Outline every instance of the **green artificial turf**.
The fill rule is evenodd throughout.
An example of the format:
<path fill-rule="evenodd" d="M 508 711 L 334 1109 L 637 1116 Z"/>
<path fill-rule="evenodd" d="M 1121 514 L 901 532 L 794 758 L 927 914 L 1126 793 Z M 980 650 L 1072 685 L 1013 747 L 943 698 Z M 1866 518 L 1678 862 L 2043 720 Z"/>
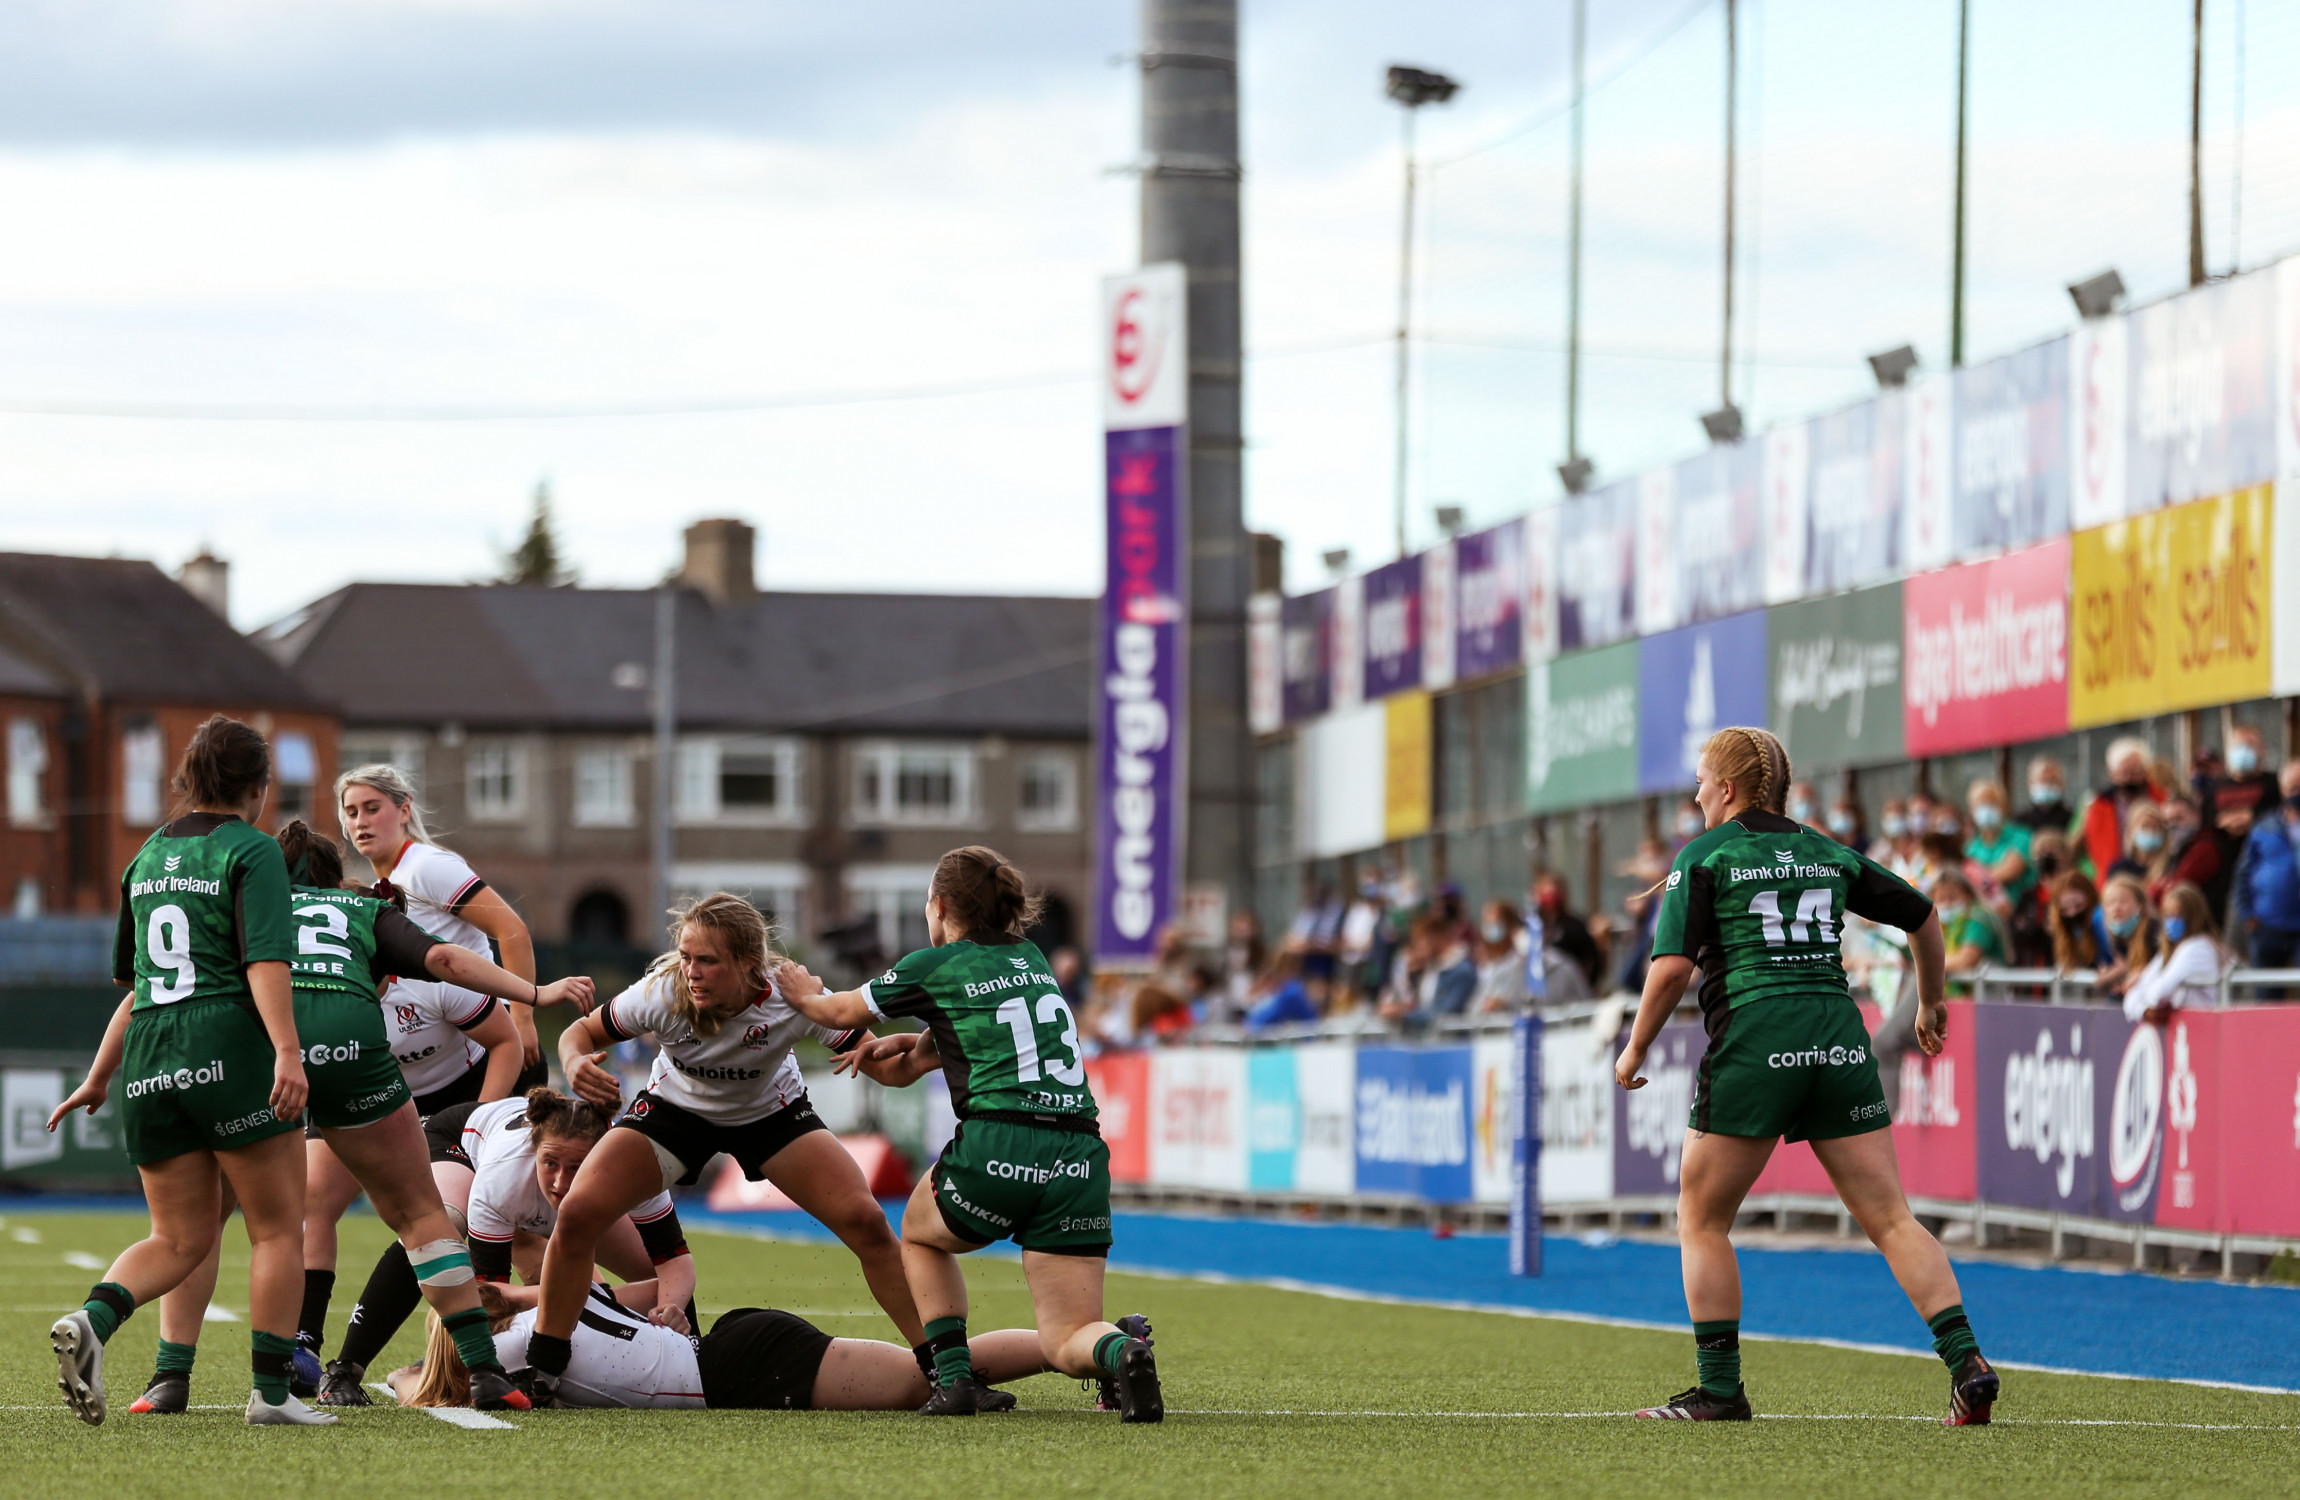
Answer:
<path fill-rule="evenodd" d="M 1152 1315 L 1169 1416 L 1161 1427 L 1122 1427 L 1072 1381 L 1051 1374 L 1020 1383 L 1015 1414 L 935 1423 L 906 1414 L 607 1412 L 511 1414 L 515 1431 L 465 1431 L 420 1412 L 386 1408 L 351 1412 L 332 1430 L 245 1428 L 247 1324 L 209 1323 L 191 1399 L 228 1408 L 155 1419 L 126 1412 L 151 1367 L 158 1317 L 143 1309 L 107 1347 L 111 1419 L 90 1430 L 62 1408 L 44 1330 L 100 1273 L 66 1263 L 67 1254 L 105 1261 L 144 1231 L 139 1217 L 26 1215 L 0 1226 L 0 1494 L 203 1497 L 592 1494 L 1112 1496 L 1590 1495 L 1926 1495 L 2291 1494 L 2300 1483 L 2300 1399 L 2159 1383 L 2011 1372 L 1994 1428 L 1941 1429 L 1947 1377 L 1936 1361 L 1770 1342 L 1746 1346 L 1747 1380 L 1763 1420 L 1747 1426 L 1644 1423 L 1602 1415 L 1657 1401 L 1692 1383 L 1687 1337 L 1550 1320 L 1342 1301 L 1248 1286 L 1113 1276 L 1109 1308 Z M 842 1249 L 762 1243 L 705 1231 L 692 1233 L 706 1316 L 733 1305 L 781 1305 L 842 1336 L 895 1338 Z M 1023 1324 L 1029 1317 L 1018 1264 L 991 1258 L 971 1266 L 975 1328 Z M 372 1217 L 347 1219 L 331 1344 L 384 1237 Z M 245 1239 L 229 1234 L 220 1302 L 244 1315 Z M 417 1352 L 413 1324 L 390 1351 L 395 1364 Z"/>

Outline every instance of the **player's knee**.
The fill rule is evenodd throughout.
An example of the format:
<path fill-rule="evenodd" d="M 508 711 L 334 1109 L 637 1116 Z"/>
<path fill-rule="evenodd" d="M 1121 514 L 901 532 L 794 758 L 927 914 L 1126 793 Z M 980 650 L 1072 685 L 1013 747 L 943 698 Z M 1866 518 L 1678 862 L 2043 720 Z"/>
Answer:
<path fill-rule="evenodd" d="M 426 1289 L 445 1289 L 469 1284 L 474 1276 L 468 1251 L 461 1240 L 441 1239 L 429 1243 L 407 1247 L 408 1258 L 419 1285 Z"/>

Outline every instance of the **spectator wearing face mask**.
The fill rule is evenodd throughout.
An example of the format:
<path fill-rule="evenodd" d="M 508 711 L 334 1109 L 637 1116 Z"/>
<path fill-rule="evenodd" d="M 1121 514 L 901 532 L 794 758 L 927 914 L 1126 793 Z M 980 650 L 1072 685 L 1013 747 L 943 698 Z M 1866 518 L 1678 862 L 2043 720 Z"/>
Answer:
<path fill-rule="evenodd" d="M 2049 829 L 2065 832 L 2071 821 L 2071 810 L 2068 805 L 2064 770 L 2055 758 L 2040 755 L 2032 759 L 2028 768 L 2028 806 L 2010 816 L 2011 820 L 2035 832 Z"/>
<path fill-rule="evenodd" d="M 2279 778 L 2283 800 L 2275 813 L 2256 817 L 2245 840 L 2232 881 L 2230 936 L 2244 945 L 2253 967 L 2278 968 L 2300 966 L 2300 760 L 2286 763 Z"/>
<path fill-rule="evenodd" d="M 2145 888 L 2139 878 L 2126 872 L 2113 875 L 2102 885 L 2097 925 L 2105 953 L 2097 983 L 2104 994 L 2120 996 L 2156 951 L 2157 935 L 2155 923 L 2148 915 Z"/>
<path fill-rule="evenodd" d="M 1880 809 L 1879 838 L 1868 850 L 1869 858 L 1892 869 L 1894 862 L 1914 853 L 1906 799 L 1889 798 Z"/>
<path fill-rule="evenodd" d="M 1982 866 L 2002 891 L 2008 909 L 2018 908 L 2037 883 L 2030 861 L 2032 830 L 2006 817 L 2007 798 L 2004 789 L 1993 780 L 1974 780 L 1968 791 L 1967 804 L 1973 830 L 1964 847 L 1964 857 Z"/>
<path fill-rule="evenodd" d="M 2066 839 L 2058 830 L 2046 829 L 2032 835 L 2029 860 L 2034 880 L 2023 897 L 2012 906 L 2007 921 L 2008 944 L 2014 966 L 2031 968 L 2052 966 L 2057 962 L 2051 920 L 2054 893 L 2061 877 L 2069 868 Z"/>
<path fill-rule="evenodd" d="M 1931 894 L 1942 929 L 1951 994 L 1971 994 L 1971 978 L 1986 964 L 2004 964 L 2006 956 L 2002 938 L 1986 910 L 1979 905 L 1971 888 L 1960 872 L 1944 871 L 1935 880 Z"/>
<path fill-rule="evenodd" d="M 1545 872 L 1536 879 L 1533 889 L 1534 905 L 1542 921 L 1545 944 L 1565 955 L 1580 972 L 1591 993 L 1598 991 L 1602 969 L 1602 955 L 1588 926 L 1567 905 L 1565 881 L 1555 873 Z"/>
<path fill-rule="evenodd" d="M 1698 804 L 1692 798 L 1686 798 L 1679 804 L 1674 814 L 1672 826 L 1675 840 L 1675 848 L 1681 849 L 1684 844 L 1701 835 L 1706 830 L 1705 818 Z"/>
<path fill-rule="evenodd" d="M 2233 840 L 2219 829 L 2203 825 L 2197 804 L 2186 795 L 2171 796 L 2161 805 L 2166 837 L 2164 857 L 2155 868 L 2147 890 L 2153 906 L 2173 884 L 2186 883 L 2198 887 L 2213 910 L 2224 909 L 2237 855 Z"/>
<path fill-rule="evenodd" d="M 2158 802 L 2142 800 L 2134 803 L 2127 815 L 2122 852 L 2110 868 L 2110 875 L 2130 875 L 2141 881 L 2144 886 L 2160 877 L 2169 866 L 2169 842 L 2164 809 Z"/>
<path fill-rule="evenodd" d="M 1791 781 L 1784 806 L 1788 816 L 1800 823 L 1818 830 L 1821 820 L 1821 804 L 1816 790 L 1809 781 Z"/>
<path fill-rule="evenodd" d="M 1478 978 L 1468 1008 L 1476 1014 L 1507 1013 L 1521 1009 L 1528 999 L 1525 954 L 1520 945 L 1524 930 L 1518 913 L 1503 901 L 1487 901 L 1482 908 L 1473 953 Z"/>
<path fill-rule="evenodd" d="M 2104 759 L 2110 782 L 2087 804 L 2082 823 L 2083 852 L 2093 870 L 2104 876 L 2116 870 L 2127 853 L 2126 836 L 2131 825 L 2131 813 L 2136 804 L 2161 802 L 2163 794 L 2149 779 L 2147 744 L 2138 738 L 2126 736 L 2111 742 Z"/>
<path fill-rule="evenodd" d="M 2167 888 L 2158 902 L 2163 943 L 2123 995 L 2125 1018 L 2162 1026 L 2175 1009 L 2217 1008 L 2220 1002 L 2219 982 L 2228 961 L 2204 893 L 2195 886 L 2181 881 Z"/>
<path fill-rule="evenodd" d="M 1841 843 L 1857 850 L 1868 847 L 1865 823 L 1859 803 L 1847 797 L 1840 797 L 1829 808 L 1825 823 L 1827 831 Z"/>
<path fill-rule="evenodd" d="M 2283 797 L 2278 776 L 2265 767 L 2262 736 L 2257 729 L 2245 726 L 2233 729 L 2220 766 L 2197 776 L 2194 784 L 2199 807 L 2206 823 L 2227 836 L 2233 845 L 2247 838 L 2255 821 L 2275 813 Z M 2204 892 L 2210 901 L 2209 887 Z"/>

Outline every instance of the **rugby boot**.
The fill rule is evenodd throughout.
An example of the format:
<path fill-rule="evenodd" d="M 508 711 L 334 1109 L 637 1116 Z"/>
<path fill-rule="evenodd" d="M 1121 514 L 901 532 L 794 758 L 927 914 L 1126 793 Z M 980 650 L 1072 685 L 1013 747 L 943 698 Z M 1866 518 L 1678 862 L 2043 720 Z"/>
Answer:
<path fill-rule="evenodd" d="M 341 1359 L 328 1363 L 316 1399 L 320 1406 L 359 1407 L 373 1405 L 372 1400 L 363 1383 L 364 1367 Z"/>
<path fill-rule="evenodd" d="M 316 1352 L 299 1342 L 291 1357 L 290 1394 L 298 1398 L 308 1400 L 317 1396 L 324 1378 L 324 1373 Z"/>
<path fill-rule="evenodd" d="M 981 1410 L 982 1389 L 970 1375 L 938 1388 L 918 1410 L 919 1414 L 929 1416 L 974 1416 Z"/>
<path fill-rule="evenodd" d="M 1018 1404 L 1017 1398 L 1010 1392 L 992 1387 L 987 1380 L 985 1371 L 978 1368 L 973 1373 L 978 1388 L 977 1409 L 980 1413 L 999 1413 L 1013 1410 Z"/>
<path fill-rule="evenodd" d="M 490 1366 L 470 1371 L 470 1400 L 473 1408 L 484 1411 L 505 1410 L 532 1410 L 534 1405 L 529 1396 L 498 1366 Z"/>
<path fill-rule="evenodd" d="M 1149 1341 L 1130 1335 L 1120 1349 L 1117 1382 L 1121 1423 L 1161 1423 L 1163 1418 L 1162 1392 Z"/>
<path fill-rule="evenodd" d="M 1640 1418 L 1704 1421 L 1749 1421 L 1754 1418 L 1743 1385 L 1730 1398 L 1719 1398 L 1697 1385 L 1660 1406 L 1639 1410 L 1634 1414 Z"/>
<path fill-rule="evenodd" d="M 511 1374 L 509 1378 L 514 1387 L 528 1399 L 529 1409 L 541 1410 L 557 1408 L 559 1375 L 530 1366 Z"/>
<path fill-rule="evenodd" d="M 1952 1379 L 1950 1407 L 1944 1426 L 1986 1425 L 1990 1423 L 1993 1404 L 1999 1393 L 2000 1384 L 1998 1375 L 1983 1357 L 1977 1353 L 1966 1356 Z"/>
<path fill-rule="evenodd" d="M 59 1386 L 70 1409 L 89 1425 L 101 1425 L 106 1415 L 106 1398 L 102 1379 L 103 1345 L 97 1337 L 85 1309 L 71 1312 L 51 1325 L 51 1345 L 59 1364 Z"/>
<path fill-rule="evenodd" d="M 298 1398 L 291 1395 L 277 1405 L 267 1402 L 259 1391 L 251 1391 L 245 1417 L 246 1425 L 334 1425 L 340 1420 L 337 1416 L 308 1407 Z"/>
<path fill-rule="evenodd" d="M 160 1371 L 154 1374 L 146 1390 L 128 1409 L 134 1414 L 181 1414 L 188 1409 L 189 1376 L 181 1372 Z"/>
<path fill-rule="evenodd" d="M 1115 1325 L 1122 1333 L 1141 1340 L 1147 1345 L 1155 1345 L 1151 1337 L 1152 1325 L 1146 1315 L 1133 1314 L 1117 1319 Z M 1095 1409 L 1103 1411 L 1120 1411 L 1120 1398 L 1115 1379 L 1105 1374 L 1098 1377 L 1098 1395 Z"/>

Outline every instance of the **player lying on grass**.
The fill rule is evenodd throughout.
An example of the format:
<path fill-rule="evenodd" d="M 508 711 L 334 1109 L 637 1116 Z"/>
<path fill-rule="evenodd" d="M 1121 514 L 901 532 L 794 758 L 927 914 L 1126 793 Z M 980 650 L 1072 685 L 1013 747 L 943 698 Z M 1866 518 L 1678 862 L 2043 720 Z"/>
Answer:
<path fill-rule="evenodd" d="M 930 943 L 860 990 L 829 994 L 806 969 L 786 964 L 777 978 L 790 1004 L 825 1028 L 858 1027 L 889 1016 L 918 1016 L 926 1031 L 865 1042 L 856 1066 L 885 1086 L 902 1087 L 940 1067 L 959 1121 L 954 1137 L 911 1198 L 903 1220 L 903 1257 L 934 1361 L 937 1389 L 919 1409 L 926 1415 L 973 1415 L 986 1395 L 971 1373 L 966 1332 L 967 1290 L 957 1255 L 1011 1236 L 1020 1246 L 1045 1360 L 1063 1373 L 1113 1384 L 1124 1422 L 1162 1421 L 1162 1395 L 1149 1340 L 1103 1319 L 1103 1284 L 1111 1231 L 1108 1159 L 1073 1017 L 1042 955 L 1022 934 L 1036 923 L 1040 902 L 1027 894 L 1023 872 L 991 849 L 973 846 L 946 852 L 935 869 L 925 910 Z"/>
<path fill-rule="evenodd" d="M 485 1334 L 465 1250 L 425 1161 L 421 1125 L 424 1096 L 412 1093 L 415 1076 L 395 1046 L 376 986 L 406 975 L 428 976 L 479 998 L 497 1050 L 496 1073 L 506 1086 L 516 1071 L 516 1035 L 491 996 L 529 1004 L 590 1004 L 592 981 L 576 977 L 539 988 L 459 946 L 443 943 L 407 919 L 396 903 L 344 888 L 341 850 L 300 820 L 290 820 L 276 836 L 291 877 L 291 909 L 298 936 L 292 979 L 296 1022 L 308 1079 L 306 1254 L 314 1245 L 313 1220 L 348 1207 L 348 1198 L 322 1188 L 338 1173 L 366 1196 L 398 1237 L 391 1252 L 406 1271 L 411 1300 L 420 1293 L 470 1345 L 483 1406 L 524 1405 L 501 1371 L 484 1364 Z M 186 1410 L 196 1346 L 217 1278 L 218 1248 L 162 1302 L 158 1369 L 131 1412 L 169 1414 Z M 312 1271 L 307 1263 L 301 1344 L 316 1348 Z M 449 1028 L 440 1044 L 453 1043 L 457 1065 L 464 1057 L 464 1036 Z M 329 1218 L 324 1239 L 331 1283 L 335 1225 Z"/>
<path fill-rule="evenodd" d="M 1619 1086 L 1635 1090 L 1648 1051 L 1697 969 L 1703 977 L 1699 1000 L 1709 1044 L 1699 1067 L 1681 1163 L 1679 1217 L 1684 1282 L 1695 1338 L 1699 1384 L 1639 1416 L 1699 1420 L 1750 1420 L 1737 1346 L 1742 1291 L 1730 1234 L 1741 1204 L 1780 1140 L 1808 1140 L 1839 1194 L 1927 1322 L 1951 1378 L 1949 1425 L 1986 1424 L 2000 1385 L 1967 1323 L 1955 1274 L 1938 1242 L 1912 1215 L 1902 1189 L 1875 1057 L 1841 965 L 1840 934 L 1848 912 L 1909 932 L 1919 994 L 1918 1041 L 1927 1056 L 1941 1052 L 1946 1024 L 1942 927 L 1927 898 L 1855 850 L 1786 817 L 1781 806 L 1792 775 L 1785 749 L 1765 730 L 1734 727 L 1715 732 L 1700 754 L 1697 799 L 1709 829 L 1681 849 L 1662 887 L 1651 965 L 1637 1017 L 1616 1069 Z"/>
<path fill-rule="evenodd" d="M 539 1280 L 546 1247 L 572 1183 L 610 1126 L 607 1114 L 594 1105 L 539 1087 L 522 1099 L 455 1106 L 432 1117 L 423 1127 L 434 1180 L 468 1237 L 472 1266 L 482 1284 L 508 1283 L 515 1267 L 531 1287 Z M 637 1205 L 596 1240 L 598 1264 L 628 1283 L 643 1282 L 666 1299 L 646 1309 L 654 1321 L 685 1332 L 697 1273 L 670 1196 L 660 1192 Z M 320 1398 L 327 1405 L 368 1405 L 363 1376 L 418 1302 L 417 1281 L 405 1258 L 386 1251 L 355 1309 L 340 1357 L 329 1364 Z"/>
<path fill-rule="evenodd" d="M 602 1065 L 607 1045 L 650 1034 L 659 1047 L 648 1082 L 584 1163 L 560 1207 L 544 1258 L 537 1330 L 530 1344 L 530 1388 L 544 1392 L 565 1364 L 589 1287 L 599 1239 L 615 1222 L 674 1185 L 694 1183 L 717 1155 L 727 1153 L 751 1181 L 766 1179 L 839 1237 L 857 1257 L 874 1297 L 903 1335 L 915 1343 L 923 1338 L 897 1241 L 854 1159 L 825 1127 L 810 1104 L 792 1046 L 809 1035 L 842 1053 L 869 1036 L 859 1028 L 823 1029 L 787 1005 L 770 980 L 773 932 L 756 908 L 740 896 L 719 891 L 699 899 L 674 918 L 672 950 L 658 958 L 645 978 L 566 1030 L 558 1048 L 572 1092 L 603 1110 L 620 1103 L 620 1081 Z"/>
<path fill-rule="evenodd" d="M 882 1341 L 830 1337 L 802 1318 L 776 1309 L 747 1308 L 728 1311 L 699 1339 L 651 1318 L 645 1309 L 671 1296 L 642 1281 L 615 1290 L 593 1283 L 571 1342 L 570 1363 L 555 1384 L 555 1405 L 580 1408 L 688 1408 L 863 1411 L 912 1409 L 930 1396 L 930 1364 L 922 1354 Z M 396 1400 L 411 1407 L 468 1405 L 469 1381 L 457 1347 L 433 1318 L 429 1324 L 424 1361 L 393 1372 L 387 1379 Z M 978 1335 L 969 1356 L 989 1381 L 1015 1380 L 1047 1370 L 1036 1331 L 1020 1328 Z M 535 1289 L 484 1287 L 500 1360 L 524 1363 L 535 1323 Z"/>

